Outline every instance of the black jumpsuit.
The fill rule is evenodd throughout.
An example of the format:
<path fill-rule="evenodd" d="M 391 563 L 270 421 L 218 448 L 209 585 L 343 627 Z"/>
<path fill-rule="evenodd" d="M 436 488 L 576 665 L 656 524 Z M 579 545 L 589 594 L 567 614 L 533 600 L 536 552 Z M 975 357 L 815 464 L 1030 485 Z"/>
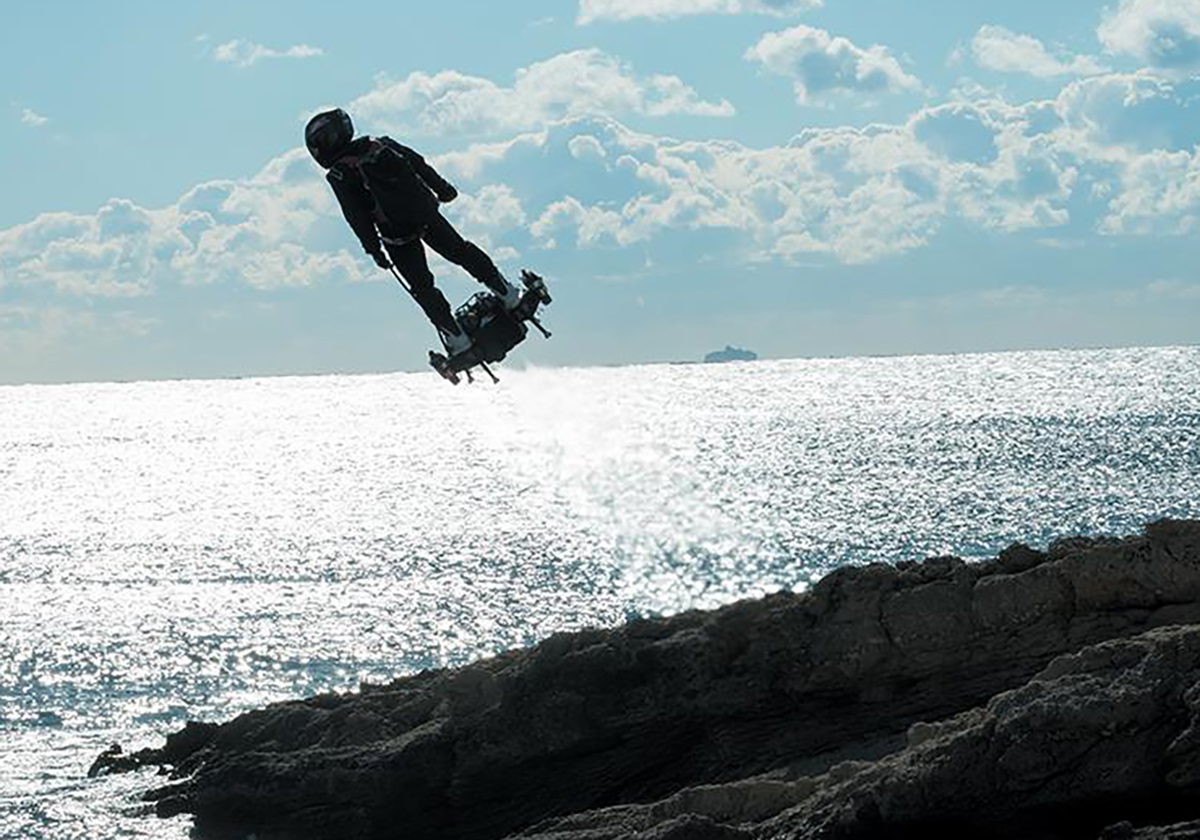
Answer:
<path fill-rule="evenodd" d="M 436 286 L 426 258 L 423 242 L 449 261 L 464 268 L 472 277 L 502 295 L 505 284 L 495 264 L 483 250 L 463 238 L 441 214 L 438 203 L 453 200 L 458 192 L 416 152 L 388 138 L 362 137 L 350 143 L 329 169 L 327 176 L 348 222 L 369 255 L 377 255 L 383 247 L 412 290 L 415 299 L 438 329 L 458 333 L 448 301 Z"/>

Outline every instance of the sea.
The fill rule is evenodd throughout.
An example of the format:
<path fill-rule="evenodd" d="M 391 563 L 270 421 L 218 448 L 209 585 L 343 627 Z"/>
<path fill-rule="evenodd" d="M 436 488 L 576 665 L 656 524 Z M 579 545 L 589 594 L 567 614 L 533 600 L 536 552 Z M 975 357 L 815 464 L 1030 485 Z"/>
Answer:
<path fill-rule="evenodd" d="M 1200 517 L 1200 346 L 566 369 L 505 369 L 500 383 L 451 386 L 431 373 L 0 387 L 0 838 L 187 838 L 190 822 L 145 817 L 136 796 L 154 783 L 149 772 L 88 780 L 87 766 L 107 746 L 147 747 L 192 719 L 219 721 L 274 701 L 357 688 L 428 668 L 456 665 L 576 628 L 617 625 L 634 616 L 670 614 L 808 586 L 835 567 L 949 554 L 984 559 L 1016 540 L 1044 548 L 1056 535 L 1133 533 L 1161 517 Z"/>

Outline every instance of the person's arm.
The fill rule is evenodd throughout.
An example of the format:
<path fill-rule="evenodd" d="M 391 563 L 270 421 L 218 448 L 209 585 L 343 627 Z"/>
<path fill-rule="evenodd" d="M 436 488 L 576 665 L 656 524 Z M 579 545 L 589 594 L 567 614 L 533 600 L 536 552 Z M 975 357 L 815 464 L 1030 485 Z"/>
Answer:
<path fill-rule="evenodd" d="M 458 193 L 454 186 L 447 181 L 416 151 L 389 138 L 382 138 L 384 142 L 404 157 L 412 168 L 426 185 L 434 192 L 440 202 L 445 203 L 452 201 L 457 197 Z"/>
<path fill-rule="evenodd" d="M 374 201 L 361 183 L 351 180 L 335 169 L 331 169 L 327 177 L 347 221 L 367 253 L 377 258 L 383 254 L 380 239 L 374 217 Z"/>

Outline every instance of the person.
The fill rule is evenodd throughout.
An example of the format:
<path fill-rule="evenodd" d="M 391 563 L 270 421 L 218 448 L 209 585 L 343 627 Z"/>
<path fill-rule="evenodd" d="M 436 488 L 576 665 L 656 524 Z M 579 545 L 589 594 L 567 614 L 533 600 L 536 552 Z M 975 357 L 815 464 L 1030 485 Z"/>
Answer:
<path fill-rule="evenodd" d="M 306 146 L 318 164 L 328 171 L 326 175 L 347 221 L 367 252 L 385 271 L 394 266 L 407 283 L 416 301 L 441 334 L 448 352 L 454 354 L 470 349 L 471 343 L 454 318 L 446 298 L 438 288 L 428 264 L 425 245 L 463 269 L 498 296 L 507 308 L 512 309 L 520 302 L 520 290 L 509 284 L 490 257 L 473 243 L 464 239 L 440 212 L 440 204 L 452 202 L 458 194 L 454 186 L 441 177 L 420 154 L 388 137 L 355 137 L 351 117 L 341 108 L 316 114 L 305 127 Z"/>

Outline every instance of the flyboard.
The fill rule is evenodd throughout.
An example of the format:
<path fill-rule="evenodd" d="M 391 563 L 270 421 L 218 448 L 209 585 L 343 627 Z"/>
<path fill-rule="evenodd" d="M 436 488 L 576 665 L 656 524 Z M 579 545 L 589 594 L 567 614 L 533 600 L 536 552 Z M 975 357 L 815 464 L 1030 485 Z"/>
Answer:
<path fill-rule="evenodd" d="M 543 277 L 523 269 L 520 278 L 524 290 L 516 307 L 507 310 L 501 300 L 490 291 L 476 293 L 454 312 L 455 318 L 460 328 L 471 339 L 471 346 L 466 350 L 456 354 L 429 351 L 429 364 L 441 376 L 454 385 L 461 383 L 460 374 L 464 374 L 469 382 L 473 382 L 472 369 L 477 367 L 485 372 L 495 384 L 500 381 L 489 365 L 503 360 L 509 352 L 526 338 L 530 323 L 548 339 L 551 335 L 538 318 L 540 307 L 551 304 L 552 300 Z M 391 271 L 406 291 L 412 292 L 394 266 Z"/>

